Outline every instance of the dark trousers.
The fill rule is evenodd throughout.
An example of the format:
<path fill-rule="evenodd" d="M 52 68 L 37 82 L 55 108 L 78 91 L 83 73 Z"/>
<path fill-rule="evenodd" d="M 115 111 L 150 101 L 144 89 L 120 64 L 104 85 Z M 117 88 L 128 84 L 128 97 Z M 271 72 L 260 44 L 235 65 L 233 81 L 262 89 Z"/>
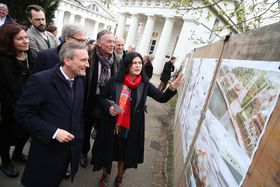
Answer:
<path fill-rule="evenodd" d="M 87 123 L 86 125 L 85 123 L 84 130 L 84 135 L 83 144 L 82 153 L 86 155 L 87 155 L 87 154 L 89 151 L 91 146 L 90 143 L 90 138 L 91 132 L 93 125 L 93 123 Z"/>
<path fill-rule="evenodd" d="M 10 147 L 11 147 L 10 143 L 6 141 L 1 139 L 0 142 L 0 149 L 1 163 L 3 164 L 7 163 L 11 163 L 10 154 L 9 155 Z M 28 140 L 29 137 L 24 137 L 22 138 L 17 138 L 15 141 L 15 145 L 14 154 L 21 154 L 25 145 Z"/>

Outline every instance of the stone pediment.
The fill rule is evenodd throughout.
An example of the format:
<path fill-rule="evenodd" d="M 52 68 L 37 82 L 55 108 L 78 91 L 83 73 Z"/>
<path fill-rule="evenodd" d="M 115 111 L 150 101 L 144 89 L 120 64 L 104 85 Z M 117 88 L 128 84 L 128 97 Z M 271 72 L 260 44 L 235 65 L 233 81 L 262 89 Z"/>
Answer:
<path fill-rule="evenodd" d="M 76 0 L 78 1 L 74 1 L 81 6 L 83 6 L 85 8 L 89 11 L 91 11 L 95 13 L 100 14 L 103 16 L 111 18 L 111 19 L 115 19 L 115 17 L 110 13 L 109 9 L 105 6 L 99 1 L 91 0 Z"/>

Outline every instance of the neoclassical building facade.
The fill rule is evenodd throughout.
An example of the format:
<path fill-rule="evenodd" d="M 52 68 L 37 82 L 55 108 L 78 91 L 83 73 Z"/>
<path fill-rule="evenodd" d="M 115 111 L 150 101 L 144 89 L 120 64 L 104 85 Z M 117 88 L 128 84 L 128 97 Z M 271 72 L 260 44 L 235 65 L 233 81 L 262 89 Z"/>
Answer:
<path fill-rule="evenodd" d="M 107 29 L 114 32 L 116 28 L 117 22 L 115 18 L 108 9 L 107 9 L 98 1 L 90 0 L 92 1 L 86 1 L 80 0 L 81 4 L 74 1 L 68 0 L 61 0 L 58 8 L 55 14 L 55 18 L 54 22 L 57 27 L 60 33 L 63 25 L 71 23 L 76 24 L 83 26 L 87 34 L 87 38 L 96 39 L 97 33 L 102 30 Z"/>
<path fill-rule="evenodd" d="M 143 55 L 152 53 L 155 57 L 153 61 L 154 71 L 155 74 L 160 74 L 163 68 L 165 62 L 173 56 L 177 57 L 176 67 L 178 68 L 193 49 L 220 39 L 230 32 L 237 33 L 237 31 L 232 27 L 225 29 L 221 32 L 216 32 L 212 29 L 218 24 L 222 25 L 229 22 L 236 23 L 235 17 L 227 19 L 219 15 L 218 9 L 212 8 L 205 8 L 200 11 L 186 11 L 184 7 L 177 8 L 172 8 L 171 4 L 180 0 L 119 0 L 114 2 L 109 10 L 97 0 L 79 0 L 80 4 L 72 0 L 61 0 L 60 4 L 56 13 L 55 22 L 60 32 L 63 25 L 69 23 L 76 23 L 84 26 L 88 37 L 95 39 L 97 34 L 101 30 L 106 29 L 111 30 L 117 36 L 125 37 L 125 48 L 130 44 L 134 44 L 137 51 Z M 225 11 L 234 9 L 234 1 L 228 0 L 226 7 L 224 2 L 216 6 Z M 193 1 L 193 6 L 204 6 L 201 1 Z"/>
<path fill-rule="evenodd" d="M 206 44 L 210 43 L 219 39 L 223 36 L 229 33 L 229 31 L 236 32 L 234 29 L 229 29 L 217 34 L 213 31 L 213 27 L 220 22 L 225 20 L 217 14 L 215 14 L 215 10 L 205 9 L 199 13 L 192 11 L 187 12 L 184 8 L 179 9 L 171 8 L 171 4 L 179 1 L 159 0 L 121 0 L 119 12 L 118 24 L 116 32 L 116 36 L 123 36 L 126 42 L 125 47 L 132 43 L 136 45 L 136 50 L 142 54 L 152 54 L 156 57 L 153 62 L 154 70 L 154 74 L 160 74 L 163 68 L 165 62 L 169 60 L 173 56 L 177 57 L 177 62 L 176 67 L 179 67 L 181 63 L 185 60 L 186 55 L 194 49 L 203 45 L 200 41 L 206 41 Z M 233 1 L 229 1 L 227 7 L 222 7 L 226 10 L 234 7 Z M 204 6 L 198 1 L 193 1 L 200 6 Z M 207 21 L 204 17 L 208 17 Z"/>

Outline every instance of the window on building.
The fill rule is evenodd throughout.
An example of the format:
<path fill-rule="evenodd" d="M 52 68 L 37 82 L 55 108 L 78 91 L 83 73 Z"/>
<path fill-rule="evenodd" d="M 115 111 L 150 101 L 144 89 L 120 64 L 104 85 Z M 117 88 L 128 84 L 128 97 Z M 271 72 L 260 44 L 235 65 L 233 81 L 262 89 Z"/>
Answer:
<path fill-rule="evenodd" d="M 98 6 L 95 4 L 91 4 L 90 7 L 91 10 L 98 12 Z"/>
<path fill-rule="evenodd" d="M 151 0 L 148 0 L 147 5 L 151 5 Z"/>
<path fill-rule="evenodd" d="M 157 32 L 153 32 L 152 35 L 152 37 L 156 38 L 157 37 L 159 33 Z"/>
<path fill-rule="evenodd" d="M 170 4 L 170 1 L 168 0 L 165 2 L 166 7 L 167 6 L 171 5 Z"/>
<path fill-rule="evenodd" d="M 160 1 L 158 0 L 156 2 L 156 6 L 159 6 L 160 5 Z"/>
<path fill-rule="evenodd" d="M 125 1 L 125 5 L 128 5 L 129 3 L 129 1 L 127 0 Z"/>
<path fill-rule="evenodd" d="M 135 5 L 135 0 L 132 0 L 132 5 Z"/>
<path fill-rule="evenodd" d="M 143 5 L 143 0 L 140 0 L 139 3 L 139 5 Z"/>
<path fill-rule="evenodd" d="M 153 54 L 155 49 L 156 41 L 157 40 L 152 39 L 151 41 L 150 39 L 149 49 L 148 47 L 148 52 L 149 54 Z"/>

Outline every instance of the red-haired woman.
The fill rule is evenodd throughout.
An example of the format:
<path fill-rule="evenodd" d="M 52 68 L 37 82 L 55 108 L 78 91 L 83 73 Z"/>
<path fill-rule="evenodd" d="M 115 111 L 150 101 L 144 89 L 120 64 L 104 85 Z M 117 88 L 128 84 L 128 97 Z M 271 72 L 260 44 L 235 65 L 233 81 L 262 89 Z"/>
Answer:
<path fill-rule="evenodd" d="M 27 156 L 22 153 L 22 151 L 29 137 L 28 133 L 20 126 L 16 122 L 14 116 L 14 111 L 16 103 L 25 83 L 31 72 L 34 56 L 29 53 L 29 40 L 24 27 L 14 23 L 4 25 L 0 29 L 0 84 L 1 106 L 2 121 L 0 124 L 0 148 L 1 164 L 0 169 L 9 177 L 18 177 L 18 170 L 13 165 L 9 154 L 10 146 L 15 145 L 12 157 L 12 160 L 25 163 Z"/>

